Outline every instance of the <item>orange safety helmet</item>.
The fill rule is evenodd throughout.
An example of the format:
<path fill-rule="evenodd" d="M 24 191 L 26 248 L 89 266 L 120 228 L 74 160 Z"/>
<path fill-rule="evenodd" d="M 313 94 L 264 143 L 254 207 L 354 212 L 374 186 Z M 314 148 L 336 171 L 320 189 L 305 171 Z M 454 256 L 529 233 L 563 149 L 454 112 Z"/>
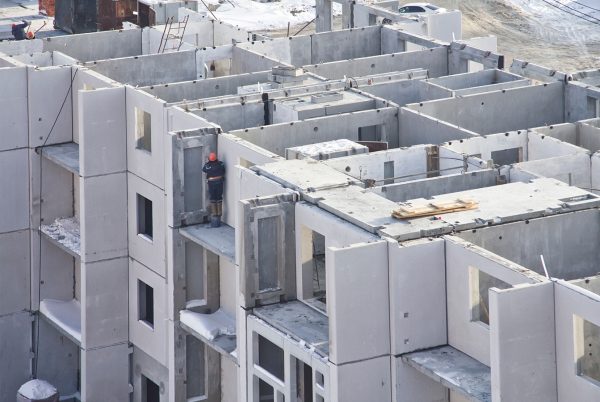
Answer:
<path fill-rule="evenodd" d="M 215 161 L 217 160 L 217 156 L 216 153 L 212 152 L 209 155 L 209 161 Z"/>
<path fill-rule="evenodd" d="M 30 40 L 35 38 L 35 33 L 31 31 L 27 32 L 26 35 L 27 39 L 31 39 Z"/>

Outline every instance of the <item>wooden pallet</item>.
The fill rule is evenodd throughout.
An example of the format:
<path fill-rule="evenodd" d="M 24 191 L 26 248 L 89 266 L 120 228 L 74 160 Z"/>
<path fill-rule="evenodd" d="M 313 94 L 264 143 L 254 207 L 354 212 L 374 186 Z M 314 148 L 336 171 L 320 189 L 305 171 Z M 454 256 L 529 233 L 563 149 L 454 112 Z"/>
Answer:
<path fill-rule="evenodd" d="M 474 209 L 478 206 L 477 202 L 473 200 L 458 199 L 453 201 L 439 201 L 431 202 L 425 205 L 415 206 L 403 206 L 391 212 L 393 217 L 399 219 L 408 219 L 431 216 L 440 214 L 444 214 Z"/>

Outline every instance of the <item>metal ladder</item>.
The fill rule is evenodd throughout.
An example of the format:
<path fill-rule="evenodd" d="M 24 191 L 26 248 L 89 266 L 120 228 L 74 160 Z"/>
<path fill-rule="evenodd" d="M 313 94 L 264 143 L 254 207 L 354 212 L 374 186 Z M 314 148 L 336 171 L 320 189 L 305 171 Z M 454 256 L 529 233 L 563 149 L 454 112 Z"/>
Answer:
<path fill-rule="evenodd" d="M 183 38 L 189 17 L 187 14 L 182 21 L 174 22 L 174 16 L 168 18 L 163 32 L 157 53 L 163 53 L 167 50 L 173 50 L 178 51 L 183 43 Z M 172 39 L 172 46 L 167 48 L 168 41 Z"/>

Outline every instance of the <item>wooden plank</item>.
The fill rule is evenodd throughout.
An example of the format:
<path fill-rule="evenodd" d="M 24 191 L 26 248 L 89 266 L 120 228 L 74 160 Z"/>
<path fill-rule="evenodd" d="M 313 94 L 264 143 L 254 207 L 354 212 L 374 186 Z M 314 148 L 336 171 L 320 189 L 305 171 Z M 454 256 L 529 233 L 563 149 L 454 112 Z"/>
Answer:
<path fill-rule="evenodd" d="M 457 199 L 453 201 L 448 201 L 432 202 L 426 205 L 416 206 L 401 206 L 392 212 L 392 217 L 399 219 L 405 219 L 423 217 L 441 214 L 463 211 L 477 208 L 478 203 L 472 200 Z"/>

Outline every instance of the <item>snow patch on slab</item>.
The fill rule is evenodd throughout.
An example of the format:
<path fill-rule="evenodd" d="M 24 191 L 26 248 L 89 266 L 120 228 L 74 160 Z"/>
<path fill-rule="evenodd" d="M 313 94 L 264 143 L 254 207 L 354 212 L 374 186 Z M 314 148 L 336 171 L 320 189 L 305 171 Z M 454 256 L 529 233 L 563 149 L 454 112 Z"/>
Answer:
<path fill-rule="evenodd" d="M 52 385 L 46 381 L 37 379 L 34 379 L 24 384 L 19 388 L 18 393 L 22 396 L 31 400 L 41 400 L 49 398 L 57 394 L 57 389 Z"/>
<path fill-rule="evenodd" d="M 211 341 L 220 336 L 235 336 L 235 322 L 234 318 L 225 313 L 221 308 L 212 314 L 203 314 L 185 310 L 180 311 L 180 321 L 196 332 L 205 339 Z"/>
<path fill-rule="evenodd" d="M 40 302 L 40 312 L 46 317 L 68 334 L 75 339 L 81 342 L 81 311 L 80 302 L 74 299 L 69 301 L 56 300 L 52 299 L 45 299 Z"/>
<path fill-rule="evenodd" d="M 54 222 L 49 225 L 41 225 L 40 230 L 45 234 L 53 239 L 68 249 L 79 255 L 80 253 L 80 224 L 77 218 L 73 217 L 66 218 L 57 218 Z"/>

